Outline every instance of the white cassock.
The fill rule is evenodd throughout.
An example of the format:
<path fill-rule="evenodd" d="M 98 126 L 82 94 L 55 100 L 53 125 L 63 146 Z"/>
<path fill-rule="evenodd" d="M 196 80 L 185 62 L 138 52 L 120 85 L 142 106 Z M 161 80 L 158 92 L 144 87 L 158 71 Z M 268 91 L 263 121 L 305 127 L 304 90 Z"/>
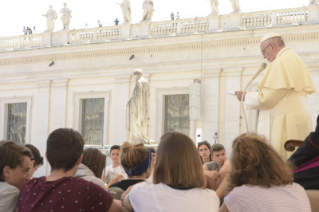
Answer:
<path fill-rule="evenodd" d="M 293 139 L 304 140 L 312 130 L 312 122 L 311 117 L 308 111 L 307 95 L 316 92 L 311 76 L 306 66 L 297 54 L 291 49 L 286 47 L 277 54 L 276 58 L 270 65 L 258 86 L 260 92 L 250 92 L 245 95 L 245 108 L 249 110 L 260 110 L 257 133 L 264 135 L 269 142 L 273 147 L 281 156 L 283 160 L 286 160 L 291 154 L 284 149 L 284 144 L 286 140 Z"/>

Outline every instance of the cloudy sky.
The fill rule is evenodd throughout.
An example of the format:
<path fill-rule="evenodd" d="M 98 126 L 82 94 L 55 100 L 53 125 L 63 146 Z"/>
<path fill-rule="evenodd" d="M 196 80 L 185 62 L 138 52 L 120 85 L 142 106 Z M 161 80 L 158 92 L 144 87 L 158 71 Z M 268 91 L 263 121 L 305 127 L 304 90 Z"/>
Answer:
<path fill-rule="evenodd" d="M 64 2 L 68 4 L 68 8 L 72 10 L 71 28 L 85 28 L 86 23 L 90 27 L 96 27 L 98 19 L 105 25 L 113 25 L 116 17 L 122 22 L 121 7 L 115 3 L 123 1 L 121 0 L 91 0 L 87 1 L 83 0 L 9 0 L 0 0 L 0 37 L 6 36 L 22 34 L 22 30 L 23 26 L 28 26 L 32 28 L 35 26 L 38 34 L 46 29 L 46 18 L 40 15 L 45 14 L 51 4 L 58 14 L 55 30 L 57 31 L 62 29 L 61 14 L 60 12 L 63 7 Z M 171 12 L 179 12 L 181 17 L 186 17 L 205 16 L 210 13 L 210 5 L 209 0 L 154 0 L 154 11 L 153 21 L 169 20 Z M 286 8 L 307 6 L 310 0 L 239 0 L 243 12 L 257 11 Z M 133 22 L 140 22 L 142 15 L 142 5 L 144 0 L 131 0 L 132 14 L 132 18 Z M 220 5 L 219 9 L 223 15 L 232 11 L 231 4 L 229 0 L 219 0 Z"/>

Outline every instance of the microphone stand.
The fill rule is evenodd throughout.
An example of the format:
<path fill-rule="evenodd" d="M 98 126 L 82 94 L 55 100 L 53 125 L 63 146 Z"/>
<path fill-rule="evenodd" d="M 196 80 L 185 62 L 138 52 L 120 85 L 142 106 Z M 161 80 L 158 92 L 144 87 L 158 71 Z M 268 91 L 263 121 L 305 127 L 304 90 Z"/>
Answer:
<path fill-rule="evenodd" d="M 244 107 L 243 106 L 243 100 L 246 93 L 246 91 L 249 86 L 256 77 L 265 69 L 267 65 L 264 62 L 261 66 L 261 67 L 258 71 L 249 82 L 245 88 L 241 97 L 240 111 L 241 109 L 242 111 L 244 116 L 246 128 L 246 132 L 249 133 L 249 131 L 247 119 Z"/>

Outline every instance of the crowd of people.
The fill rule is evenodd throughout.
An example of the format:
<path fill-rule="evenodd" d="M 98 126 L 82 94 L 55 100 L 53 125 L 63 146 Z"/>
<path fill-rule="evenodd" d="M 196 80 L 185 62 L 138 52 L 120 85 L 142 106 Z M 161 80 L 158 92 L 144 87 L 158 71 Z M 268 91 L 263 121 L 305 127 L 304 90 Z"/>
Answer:
<path fill-rule="evenodd" d="M 231 157 L 227 157 L 226 150 L 222 144 L 215 144 L 211 146 L 208 141 L 199 142 L 196 147 L 194 143 L 187 135 L 177 132 L 167 132 L 161 138 L 157 149 L 147 147 L 142 144 L 132 144 L 125 142 L 121 145 L 114 145 L 110 150 L 111 165 L 106 167 L 106 156 L 97 149 L 91 148 L 84 149 L 84 141 L 80 133 L 71 129 L 63 128 L 52 131 L 47 140 L 46 158 L 51 167 L 51 173 L 47 176 L 36 178 L 31 177 L 43 163 L 43 158 L 36 147 L 30 144 L 23 146 L 8 140 L 0 142 L 0 211 L 59 211 L 63 210 L 76 211 L 205 211 L 246 211 L 296 211 L 310 212 L 311 208 L 305 189 L 318 189 L 316 174 L 309 182 L 299 175 L 305 170 L 309 180 L 311 175 L 303 165 L 318 157 L 318 150 L 304 149 L 319 145 L 319 115 L 318 124 L 315 132 L 311 133 L 306 139 L 303 147 L 297 150 L 287 162 L 283 161 L 277 152 L 268 144 L 263 136 L 252 134 L 242 134 L 233 140 Z M 294 175 L 298 175 L 300 183 L 294 181 Z M 292 166 L 296 170 L 293 174 Z M 313 162 L 318 165 L 318 160 Z"/>

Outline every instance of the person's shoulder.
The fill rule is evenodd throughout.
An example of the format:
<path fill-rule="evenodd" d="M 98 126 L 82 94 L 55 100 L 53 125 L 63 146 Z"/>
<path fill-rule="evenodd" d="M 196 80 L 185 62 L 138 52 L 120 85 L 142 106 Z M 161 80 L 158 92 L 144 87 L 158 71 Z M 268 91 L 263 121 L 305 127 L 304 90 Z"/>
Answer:
<path fill-rule="evenodd" d="M 15 195 L 19 195 L 19 191 L 20 193 L 19 189 L 14 186 L 13 186 L 6 182 L 0 182 L 0 196 Z"/>

